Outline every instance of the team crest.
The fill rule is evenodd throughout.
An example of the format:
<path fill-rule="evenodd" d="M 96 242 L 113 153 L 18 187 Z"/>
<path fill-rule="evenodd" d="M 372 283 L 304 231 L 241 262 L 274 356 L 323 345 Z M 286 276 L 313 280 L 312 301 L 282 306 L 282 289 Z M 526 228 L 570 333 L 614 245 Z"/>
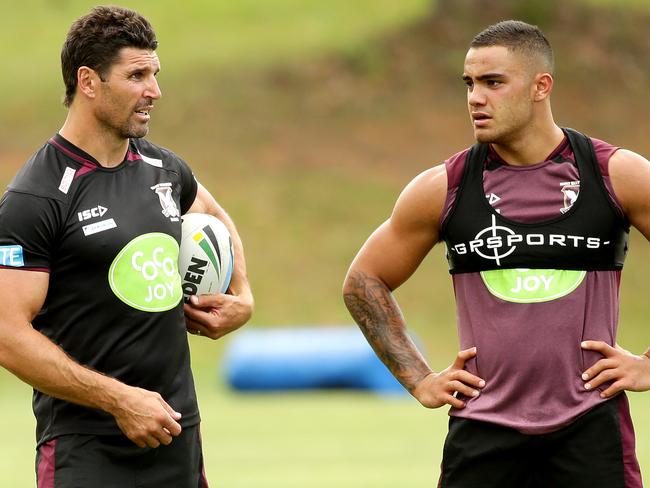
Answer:
<path fill-rule="evenodd" d="M 170 220 L 174 222 L 179 221 L 180 212 L 173 198 L 172 187 L 172 183 L 160 183 L 150 188 L 158 195 L 160 204 L 162 208 L 162 212 L 164 216 L 170 218 Z"/>
<path fill-rule="evenodd" d="M 562 192 L 564 196 L 563 202 L 564 206 L 560 210 L 563 214 L 570 210 L 577 199 L 579 194 L 580 188 L 580 181 L 573 181 L 571 182 L 560 183 Z"/>

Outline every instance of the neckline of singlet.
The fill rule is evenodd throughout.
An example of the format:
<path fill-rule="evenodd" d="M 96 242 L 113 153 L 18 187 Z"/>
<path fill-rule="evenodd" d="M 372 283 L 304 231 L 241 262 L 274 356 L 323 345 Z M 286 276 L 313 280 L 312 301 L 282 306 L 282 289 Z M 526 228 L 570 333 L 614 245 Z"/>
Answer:
<path fill-rule="evenodd" d="M 557 161 L 557 158 L 566 150 L 569 145 L 569 141 L 565 134 L 563 139 L 559 144 L 543 161 L 532 164 L 521 166 L 512 165 L 503 160 L 491 144 L 488 147 L 488 154 L 485 163 L 485 167 L 487 170 L 504 169 L 515 171 L 525 171 L 537 169 L 550 163 L 565 162 L 569 162 L 574 163 L 571 161 Z"/>

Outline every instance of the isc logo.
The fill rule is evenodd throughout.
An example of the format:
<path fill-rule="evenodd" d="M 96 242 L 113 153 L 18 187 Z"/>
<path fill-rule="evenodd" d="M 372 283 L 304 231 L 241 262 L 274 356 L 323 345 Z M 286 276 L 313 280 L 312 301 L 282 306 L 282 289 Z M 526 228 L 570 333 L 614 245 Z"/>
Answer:
<path fill-rule="evenodd" d="M 80 222 L 94 218 L 103 216 L 107 211 L 108 209 L 104 207 L 99 205 L 99 206 L 89 209 L 78 212 L 78 218 Z"/>

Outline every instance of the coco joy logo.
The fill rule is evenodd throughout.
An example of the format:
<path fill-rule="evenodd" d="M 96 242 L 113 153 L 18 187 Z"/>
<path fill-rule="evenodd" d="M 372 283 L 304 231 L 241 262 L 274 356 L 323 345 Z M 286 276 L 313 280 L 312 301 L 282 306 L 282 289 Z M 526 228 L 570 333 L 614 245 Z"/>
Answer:
<path fill-rule="evenodd" d="M 148 312 L 158 312 L 172 309 L 179 303 L 182 297 L 181 279 L 178 270 L 178 264 L 179 246 L 175 239 L 164 233 L 149 233 L 137 237 L 128 243 L 116 257 L 110 267 L 108 277 L 110 286 L 115 295 L 122 301 L 133 308 Z"/>
<path fill-rule="evenodd" d="M 530 269 L 518 268 L 516 269 L 504 269 L 485 271 L 480 273 L 482 280 L 491 294 L 503 300 L 518 303 L 532 303 L 550 301 L 567 295 L 574 291 L 582 282 L 586 275 L 585 271 L 545 269 Z"/>

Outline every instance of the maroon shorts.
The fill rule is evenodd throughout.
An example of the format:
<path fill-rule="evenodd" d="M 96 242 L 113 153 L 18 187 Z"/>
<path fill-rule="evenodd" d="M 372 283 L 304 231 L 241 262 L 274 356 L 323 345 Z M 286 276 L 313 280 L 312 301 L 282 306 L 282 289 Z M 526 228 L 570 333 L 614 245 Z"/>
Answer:
<path fill-rule="evenodd" d="M 445 443 L 439 488 L 547 488 L 551 487 L 590 488 L 642 488 L 640 469 L 636 458 L 634 434 L 626 395 L 621 395 L 597 406 L 563 429 L 548 434 L 526 435 L 510 428 L 469 419 L 452 417 L 447 438 Z"/>
<path fill-rule="evenodd" d="M 199 429 L 199 425 L 185 428 L 179 436 L 174 438 L 170 445 L 156 448 L 140 448 L 124 436 L 116 435 L 103 436 L 80 434 L 63 435 L 38 446 L 36 461 L 37 488 L 161 488 L 165 487 L 184 488 L 208 488 L 203 466 L 203 459 Z"/>

